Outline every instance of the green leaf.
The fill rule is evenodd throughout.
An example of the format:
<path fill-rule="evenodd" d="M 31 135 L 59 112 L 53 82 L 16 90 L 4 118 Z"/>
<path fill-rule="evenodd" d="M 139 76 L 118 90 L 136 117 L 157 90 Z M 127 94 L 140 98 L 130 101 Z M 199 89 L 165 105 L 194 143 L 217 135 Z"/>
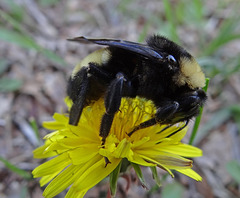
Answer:
<path fill-rule="evenodd" d="M 201 107 L 200 110 L 199 115 L 196 117 L 193 129 L 191 135 L 190 139 L 189 144 L 192 145 L 197 133 L 200 123 L 202 115 L 203 107 Z M 206 84 L 204 88 L 203 89 L 206 93 L 208 88 L 209 82 L 209 78 L 206 78 Z"/>
<path fill-rule="evenodd" d="M 163 188 L 162 193 L 162 198 L 182 198 L 183 196 L 184 191 L 184 187 L 180 184 L 176 182 L 173 183 L 169 184 L 168 184 Z"/>
<path fill-rule="evenodd" d="M 3 59 L 1 60 L 0 61 L 0 75 L 4 73 L 8 67 L 9 65 L 7 60 Z"/>
<path fill-rule="evenodd" d="M 185 10 L 186 4 L 182 1 L 178 1 L 176 5 L 175 12 L 177 21 L 179 24 L 183 23 L 183 22 L 185 15 Z"/>
<path fill-rule="evenodd" d="M 122 162 L 119 163 L 119 164 L 110 175 L 109 178 L 110 182 L 110 186 L 111 196 L 115 196 L 117 188 L 117 182 L 119 175 L 121 167 Z"/>
<path fill-rule="evenodd" d="M 17 3 L 13 0 L 5 0 L 5 2 L 9 10 L 8 11 L 9 15 L 13 17 L 16 21 L 21 22 L 25 19 L 24 18 L 27 14 L 26 10 L 24 8 L 24 6 L 23 6 L 18 3 Z"/>
<path fill-rule="evenodd" d="M 161 181 L 157 173 L 157 170 L 155 166 L 154 167 L 150 167 L 150 168 L 152 172 L 153 177 L 156 182 L 156 183 L 160 188 L 161 184 Z"/>
<path fill-rule="evenodd" d="M 145 23 L 143 28 L 138 37 L 137 41 L 141 43 L 144 42 L 145 39 L 148 33 L 149 27 L 150 27 L 150 23 L 148 22 L 146 23 Z"/>
<path fill-rule="evenodd" d="M 22 33 L 14 32 L 13 30 L 9 30 L 4 28 L 1 28 L 0 35 L 0 39 L 5 41 L 13 43 L 25 48 L 29 49 L 33 49 L 37 50 L 39 48 L 35 42 L 30 38 L 21 34 Z"/>
<path fill-rule="evenodd" d="M 31 179 L 32 177 L 33 176 L 29 173 L 19 168 L 12 164 L 7 160 L 0 156 L 0 160 L 8 169 L 17 174 L 25 179 Z"/>
<path fill-rule="evenodd" d="M 39 51 L 46 57 L 54 62 L 62 65 L 66 65 L 65 61 L 59 56 L 52 51 L 49 50 L 44 48 L 40 47 L 40 50 Z"/>
<path fill-rule="evenodd" d="M 139 165 L 134 163 L 131 163 L 131 164 L 135 171 L 140 181 L 142 186 L 145 188 L 147 188 L 146 185 L 145 180 L 142 173 L 141 169 Z"/>
<path fill-rule="evenodd" d="M 196 21 L 200 22 L 203 18 L 203 12 L 204 14 L 203 9 L 203 1 L 201 0 L 196 0 L 192 1 L 193 5 L 193 10 L 195 11 L 191 14 L 194 14 L 195 20 Z"/>
<path fill-rule="evenodd" d="M 178 43 L 179 43 L 179 40 L 177 32 L 177 26 L 174 16 L 175 18 L 175 14 L 173 8 L 173 7 L 170 2 L 171 1 L 165 0 L 163 0 L 164 8 L 167 20 L 170 27 L 170 38 L 174 41 Z"/>
<path fill-rule="evenodd" d="M 219 32 L 216 38 L 210 42 L 208 46 L 203 51 L 203 55 L 210 55 L 216 51 L 222 46 L 230 42 L 231 41 L 235 40 L 240 38 L 240 34 L 239 33 L 235 33 L 239 19 L 239 17 L 238 17 L 234 19 L 225 20 L 220 28 Z"/>
<path fill-rule="evenodd" d="M 0 81 L 0 92 L 9 92 L 19 90 L 22 85 L 22 81 L 15 79 L 9 79 L 11 78 L 3 77 L 5 78 L 1 78 Z"/>
<path fill-rule="evenodd" d="M 41 141 L 39 132 L 36 120 L 32 117 L 30 117 L 29 121 L 32 128 L 38 141 L 39 144 L 39 146 Z"/>
<path fill-rule="evenodd" d="M 240 132 L 240 105 L 234 105 L 230 107 L 232 114 L 232 116 L 235 122 L 239 132 Z"/>
<path fill-rule="evenodd" d="M 183 0 L 182 2 L 184 6 L 182 12 L 182 16 L 183 14 L 185 24 L 191 24 L 196 26 L 201 27 L 201 23 L 202 23 L 204 18 L 203 13 L 203 1 L 201 0 L 197 0 L 191 1 Z"/>
<path fill-rule="evenodd" d="M 40 46 L 33 40 L 29 37 L 21 34 L 22 33 L 15 32 L 12 30 L 10 30 L 2 28 L 0 32 L 0 39 L 5 41 L 13 43 L 25 48 L 29 49 L 33 49 L 40 52 L 45 56 L 51 60 L 57 63 L 61 64 L 65 64 L 65 61 L 60 57 L 53 52 L 47 49 L 45 49 Z"/>
<path fill-rule="evenodd" d="M 231 160 L 233 161 L 228 162 L 226 166 L 226 168 L 228 172 L 237 183 L 240 184 L 240 162 L 235 160 Z"/>

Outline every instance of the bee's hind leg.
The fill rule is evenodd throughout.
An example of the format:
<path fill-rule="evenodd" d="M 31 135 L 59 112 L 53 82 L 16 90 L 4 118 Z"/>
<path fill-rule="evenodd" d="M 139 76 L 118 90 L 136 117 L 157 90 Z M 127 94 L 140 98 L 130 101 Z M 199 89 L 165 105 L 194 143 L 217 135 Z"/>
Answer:
<path fill-rule="evenodd" d="M 87 66 L 82 67 L 78 73 L 74 76 L 69 79 L 68 87 L 67 91 L 69 95 L 73 102 L 73 104 L 70 110 L 70 113 L 69 124 L 77 126 L 83 109 L 86 104 L 87 94 L 90 88 L 90 82 L 89 77 L 92 77 L 99 80 L 103 83 L 109 83 L 112 78 L 112 76 L 107 73 L 108 72 L 102 70 L 99 66 L 94 63 L 89 63 L 89 65 Z"/>
<path fill-rule="evenodd" d="M 69 124 L 77 126 L 83 109 L 86 98 L 86 95 L 89 88 L 89 80 L 87 74 L 88 76 L 88 67 L 83 67 L 77 74 L 77 75 L 72 78 L 72 76 L 69 80 L 68 87 L 68 94 L 72 100 L 73 102 L 73 104 L 70 110 Z"/>

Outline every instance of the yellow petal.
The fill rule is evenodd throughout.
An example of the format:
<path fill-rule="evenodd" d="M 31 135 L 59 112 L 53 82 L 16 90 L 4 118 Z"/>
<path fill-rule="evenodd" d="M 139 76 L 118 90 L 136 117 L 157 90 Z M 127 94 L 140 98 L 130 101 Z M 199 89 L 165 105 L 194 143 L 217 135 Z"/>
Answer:
<path fill-rule="evenodd" d="M 69 138 L 64 138 L 60 140 L 57 141 L 57 143 L 65 147 L 65 148 L 69 148 L 69 149 L 81 147 L 83 146 L 84 147 L 91 147 L 95 148 L 100 145 L 100 143 L 99 138 L 97 141 L 93 139 L 90 139 L 86 137 L 67 137 Z"/>
<path fill-rule="evenodd" d="M 47 143 L 45 143 L 45 145 L 39 147 L 34 150 L 33 153 L 34 158 L 39 158 L 39 159 L 52 157 L 58 154 L 56 153 L 58 152 L 54 151 L 46 153 L 44 153 L 45 149 L 50 145 Z"/>
<path fill-rule="evenodd" d="M 159 132 L 158 133 L 154 135 L 154 137 L 161 141 L 163 139 L 169 137 L 171 137 L 171 139 L 175 139 L 176 141 L 180 141 L 186 133 L 188 128 L 189 127 L 186 127 L 182 130 L 176 133 L 174 132 L 176 131 L 181 127 L 185 124 L 184 123 L 180 123 L 175 125 L 174 125 L 170 127 L 168 125 L 164 125 L 160 127 L 162 128 L 160 129 L 162 130 L 159 130 L 160 131 L 162 132 Z"/>
<path fill-rule="evenodd" d="M 141 139 L 133 142 L 132 150 L 133 149 L 137 149 L 138 147 L 142 148 L 143 146 L 147 147 L 149 146 L 145 146 L 148 142 L 150 139 L 150 137 L 144 137 Z"/>
<path fill-rule="evenodd" d="M 202 150 L 196 147 L 189 145 L 184 144 L 180 143 L 182 144 L 173 145 L 169 145 L 160 149 L 162 150 L 160 151 L 164 151 L 179 155 L 187 157 L 198 157 L 202 156 Z"/>
<path fill-rule="evenodd" d="M 70 159 L 71 159 L 71 161 L 74 165 L 78 165 L 86 162 L 92 158 L 94 158 L 98 153 L 98 147 L 93 145 L 92 147 L 87 147 L 83 145 L 79 148 L 72 150 L 68 151 Z"/>
<path fill-rule="evenodd" d="M 110 158 L 112 156 L 112 152 L 107 149 L 101 148 L 100 147 L 99 153 L 100 155 L 105 157 Z"/>
<path fill-rule="evenodd" d="M 53 132 L 52 132 L 46 135 L 46 137 L 45 135 L 43 139 L 48 139 L 56 137 L 58 134 L 59 136 L 59 131 L 58 130 Z"/>
<path fill-rule="evenodd" d="M 202 177 L 201 176 L 191 169 L 177 169 L 175 170 L 193 179 L 197 181 L 202 181 Z"/>
<path fill-rule="evenodd" d="M 87 190 L 91 188 L 98 183 L 112 172 L 117 166 L 121 160 L 122 159 L 109 158 L 109 159 L 111 163 L 109 164 L 105 167 L 106 163 L 103 157 L 100 160 L 93 164 L 88 166 L 88 168 L 79 178 L 72 186 L 75 190 L 76 191 L 78 192 Z"/>
<path fill-rule="evenodd" d="M 73 103 L 71 99 L 69 97 L 65 97 L 64 101 L 70 111 L 70 109 Z"/>
<path fill-rule="evenodd" d="M 62 170 L 71 163 L 67 153 L 64 153 L 42 164 L 33 170 L 32 173 L 34 177 L 34 178 L 39 177 L 46 176 L 44 175 L 49 175 Z"/>
<path fill-rule="evenodd" d="M 141 157 L 136 153 L 135 152 L 131 159 L 128 159 L 129 161 L 135 163 L 139 165 L 146 166 L 156 166 L 156 163 L 152 163 L 148 162 Z"/>
<path fill-rule="evenodd" d="M 58 170 L 60 171 L 53 173 L 55 174 L 47 175 L 42 177 L 39 182 L 41 187 L 47 184 L 48 183 L 62 171 L 63 170 Z"/>
<path fill-rule="evenodd" d="M 53 152 L 54 151 L 58 153 L 56 154 L 60 154 L 66 151 L 67 149 L 67 148 L 60 144 L 57 143 L 59 142 L 54 142 L 47 147 L 46 148 L 43 153 L 44 154 L 48 153 L 49 152 Z"/>
<path fill-rule="evenodd" d="M 79 192 L 75 191 L 75 189 L 71 187 L 67 193 L 65 197 L 66 198 L 83 198 L 87 191 L 88 190 L 83 190 Z"/>
<path fill-rule="evenodd" d="M 174 132 L 176 131 L 180 128 L 178 127 L 175 128 L 175 126 L 171 127 L 170 127 L 172 131 L 172 133 L 170 133 L 174 135 L 170 135 L 171 143 L 180 142 L 186 134 L 187 130 L 187 127 L 186 127 L 182 130 L 176 133 Z"/>
<path fill-rule="evenodd" d="M 44 196 L 51 197 L 55 196 L 80 178 L 81 178 L 84 173 L 94 164 L 95 164 L 103 158 L 102 156 L 96 156 L 96 157 L 91 159 L 85 163 L 80 165 L 71 165 L 60 173 L 57 177 L 54 178 L 44 191 Z"/>
<path fill-rule="evenodd" d="M 133 155 L 133 152 L 131 150 L 131 143 L 126 140 L 128 139 L 124 138 L 118 145 L 116 149 L 112 154 L 113 157 L 118 158 L 123 158 Z"/>
<path fill-rule="evenodd" d="M 150 157 L 155 160 L 160 164 L 170 169 L 188 169 L 192 167 L 192 160 L 187 159 L 170 153 L 165 153 L 165 156 L 162 152 L 162 156 L 160 153 L 158 156 Z"/>
<path fill-rule="evenodd" d="M 55 113 L 53 116 L 53 118 L 56 120 L 54 121 L 43 122 L 43 127 L 48 129 L 51 130 L 58 130 L 65 127 L 65 126 L 68 122 L 68 117 L 64 116 L 66 115 Z"/>
<path fill-rule="evenodd" d="M 166 170 L 173 178 L 174 176 L 170 169 L 167 167 L 159 163 L 159 162 L 152 158 L 145 156 L 138 155 L 147 161 L 148 162 L 150 162 L 156 164 L 156 165 L 164 170 Z"/>
<path fill-rule="evenodd" d="M 47 198 L 48 197 L 53 197 L 61 192 L 73 183 L 77 176 L 79 176 L 79 175 L 75 173 L 82 168 L 78 166 L 71 165 L 68 167 L 63 171 L 55 178 L 50 183 L 45 189 L 43 193 L 43 196 Z"/>
<path fill-rule="evenodd" d="M 82 137 L 93 141 L 97 141 L 100 142 L 101 138 L 100 140 L 99 134 L 99 130 L 94 130 L 93 125 L 92 127 L 89 123 L 85 123 L 78 126 L 68 125 L 69 128 L 71 132 L 72 133 L 79 137 Z"/>

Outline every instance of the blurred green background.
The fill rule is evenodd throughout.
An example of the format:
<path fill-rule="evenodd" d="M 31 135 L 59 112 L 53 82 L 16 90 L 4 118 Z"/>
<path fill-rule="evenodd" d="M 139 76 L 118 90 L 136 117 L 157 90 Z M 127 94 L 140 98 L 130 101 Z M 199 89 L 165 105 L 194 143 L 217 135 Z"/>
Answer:
<path fill-rule="evenodd" d="M 121 190 L 127 183 L 120 179 L 118 197 L 144 197 L 149 198 L 160 197 L 164 198 L 201 197 L 214 197 L 225 198 L 240 197 L 240 138 L 239 134 L 240 124 L 240 1 L 236 0 L 162 0 L 114 0 L 110 1 L 104 0 L 87 1 L 77 0 L 60 1 L 56 0 L 1 0 L 0 5 L 0 147 L 0 197 L 41 197 L 42 190 L 39 186 L 38 181 L 31 178 L 31 172 L 41 161 L 32 159 L 32 150 L 43 143 L 42 138 L 48 132 L 41 128 L 42 121 L 50 120 L 53 113 L 66 111 L 63 99 L 66 95 L 66 82 L 74 66 L 86 55 L 98 47 L 93 45 L 80 45 L 67 42 L 67 38 L 83 35 L 93 37 L 119 38 L 132 41 L 143 42 L 148 35 L 155 34 L 162 34 L 183 46 L 196 57 L 210 81 L 208 92 L 208 100 L 204 109 L 200 127 L 193 143 L 202 149 L 204 156 L 194 161 L 194 168 L 203 178 L 203 182 L 197 182 L 178 174 L 174 180 L 162 173 L 162 187 L 159 188 L 154 184 L 149 170 L 143 168 L 143 172 L 148 183 L 149 190 L 143 189 L 137 181 L 132 182 L 130 190 L 124 195 Z M 90 190 L 86 197 L 106 197 L 107 187 L 107 180 Z M 184 141 L 189 142 L 189 137 Z M 64 193 L 58 196 L 63 197 Z"/>

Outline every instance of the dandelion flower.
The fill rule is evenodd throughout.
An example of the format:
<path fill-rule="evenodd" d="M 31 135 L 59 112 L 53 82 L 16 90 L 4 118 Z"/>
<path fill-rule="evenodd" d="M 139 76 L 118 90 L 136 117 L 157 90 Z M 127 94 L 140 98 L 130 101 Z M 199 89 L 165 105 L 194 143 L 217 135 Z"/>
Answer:
<path fill-rule="evenodd" d="M 105 109 L 103 100 L 99 100 L 90 106 L 85 107 L 77 127 L 68 124 L 69 119 L 68 115 L 55 113 L 53 117 L 54 121 L 44 123 L 43 127 L 55 131 L 45 136 L 46 141 L 44 145 L 33 151 L 35 158 L 53 158 L 42 164 L 33 170 L 33 174 L 34 178 L 41 177 L 40 182 L 41 187 L 48 184 L 43 193 L 43 197 L 53 197 L 69 187 L 66 197 L 83 197 L 87 191 L 113 172 L 123 159 L 127 159 L 131 164 L 152 167 L 159 167 L 165 170 L 174 178 L 172 170 L 175 170 L 200 182 L 201 178 L 197 173 L 192 170 L 192 160 L 184 157 L 198 157 L 202 155 L 202 151 L 195 147 L 180 142 L 187 132 L 187 127 L 177 132 L 183 125 L 182 123 L 169 127 L 165 127 L 168 125 L 156 125 L 136 131 L 130 137 L 126 134 L 131 131 L 136 126 L 154 116 L 156 109 L 152 102 L 138 97 L 134 99 L 123 98 L 121 104 L 120 109 L 115 115 L 110 132 L 106 140 L 104 148 L 101 144 L 101 137 L 99 136 L 100 122 Z M 104 158 L 108 158 L 110 162 L 107 166 Z"/>

